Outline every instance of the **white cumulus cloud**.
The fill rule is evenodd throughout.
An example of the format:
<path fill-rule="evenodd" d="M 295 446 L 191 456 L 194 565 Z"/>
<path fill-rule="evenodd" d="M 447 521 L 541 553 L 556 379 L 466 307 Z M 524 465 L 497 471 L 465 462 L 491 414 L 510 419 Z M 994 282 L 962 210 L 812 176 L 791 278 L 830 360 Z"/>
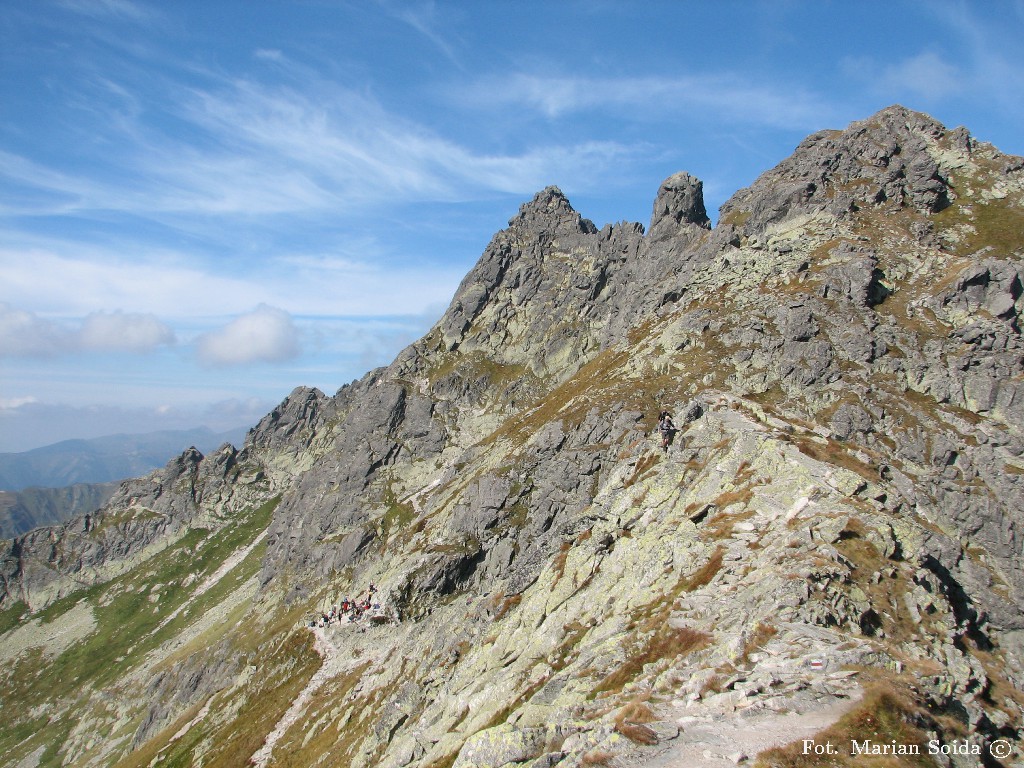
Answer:
<path fill-rule="evenodd" d="M 175 344 L 174 331 L 154 315 L 145 313 L 95 312 L 85 317 L 77 328 L 72 324 L 56 322 L 0 301 L 0 357 L 49 357 L 83 351 L 141 353 L 150 352 L 162 345 Z"/>
<path fill-rule="evenodd" d="M 175 335 L 172 329 L 152 314 L 124 313 L 119 311 L 114 313 L 99 312 L 93 313 L 86 317 L 78 334 L 79 347 L 89 350 L 106 351 L 148 352 L 162 345 L 172 345 L 175 341 Z"/>
<path fill-rule="evenodd" d="M 45 357 L 59 354 L 69 349 L 72 344 L 71 334 L 64 328 L 31 312 L 19 309 L 6 303 L 0 303 L 0 356 L 20 356 Z"/>
<path fill-rule="evenodd" d="M 217 366 L 241 365 L 264 362 L 269 363 L 280 362 L 295 358 L 300 352 L 299 333 L 291 316 L 283 310 L 263 303 L 250 312 L 239 316 L 220 329 L 204 334 L 197 339 L 197 351 L 200 361 L 206 365 Z"/>

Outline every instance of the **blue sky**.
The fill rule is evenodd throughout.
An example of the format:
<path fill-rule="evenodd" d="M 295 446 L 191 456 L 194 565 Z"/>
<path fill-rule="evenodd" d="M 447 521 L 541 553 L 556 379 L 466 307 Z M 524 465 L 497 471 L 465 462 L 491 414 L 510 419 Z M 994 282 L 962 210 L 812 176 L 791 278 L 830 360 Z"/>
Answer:
<path fill-rule="evenodd" d="M 702 178 L 709 212 L 783 158 L 811 131 L 845 126 L 895 102 L 926 112 L 953 128 L 959 124 L 1008 153 L 1023 154 L 1024 2 L 907 2 L 440 2 L 274 0 L 6 0 L 0 19 L 0 451 L 18 451 L 66 438 L 207 424 L 218 429 L 252 424 L 298 384 L 330 392 L 393 356 L 432 326 L 489 240 L 536 190 L 557 183 L 581 213 L 599 224 L 629 219 L 647 223 L 658 184 L 677 170 Z"/>

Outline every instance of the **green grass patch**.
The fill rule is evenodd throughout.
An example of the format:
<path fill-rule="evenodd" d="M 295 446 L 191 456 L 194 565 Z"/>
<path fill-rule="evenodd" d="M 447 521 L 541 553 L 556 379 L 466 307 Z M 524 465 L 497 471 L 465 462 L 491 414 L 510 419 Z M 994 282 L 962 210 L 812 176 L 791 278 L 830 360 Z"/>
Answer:
<path fill-rule="evenodd" d="M 524 443 L 544 426 L 557 420 L 565 421 L 571 414 L 569 428 L 577 427 L 588 410 L 593 406 L 605 407 L 620 398 L 614 396 L 609 399 L 603 390 L 619 378 L 618 372 L 628 359 L 628 353 L 621 351 L 606 350 L 585 365 L 572 377 L 540 400 L 532 407 L 509 419 L 484 442 L 492 443 L 505 438 L 516 444 Z M 585 397 L 586 408 L 570 408 L 574 400 Z"/>
<path fill-rule="evenodd" d="M 399 502 L 393 491 L 389 488 L 385 497 L 387 508 L 379 524 L 379 532 L 382 542 L 386 543 L 394 535 L 398 534 L 407 529 L 415 519 L 416 515 L 415 509 L 410 502 Z"/>
<path fill-rule="evenodd" d="M 259 644 L 256 651 L 247 661 L 259 671 L 243 689 L 231 689 L 215 694 L 211 701 L 210 716 L 196 724 L 178 741 L 169 742 L 179 726 L 190 720 L 198 708 L 193 707 L 140 749 L 126 756 L 116 764 L 116 768 L 142 768 L 151 762 L 156 753 L 164 752 L 159 765 L 184 768 L 200 763 L 208 768 L 231 768 L 247 765 L 250 757 L 261 747 L 265 739 L 322 663 L 312 646 L 312 635 L 304 630 L 294 630 L 285 635 L 262 636 L 248 639 Z M 232 710 L 234 716 L 225 722 L 217 722 L 217 712 Z M 199 747 L 205 751 L 200 760 L 197 754 Z"/>
<path fill-rule="evenodd" d="M 733 209 L 720 218 L 719 225 L 733 226 L 741 229 L 752 215 L 751 211 L 738 209 Z"/>
<path fill-rule="evenodd" d="M 148 509 L 140 508 L 130 508 L 111 512 L 100 515 L 98 523 L 88 531 L 87 536 L 91 538 L 96 538 L 111 528 L 125 528 L 132 523 L 150 520 L 162 517 L 162 515 Z"/>
<path fill-rule="evenodd" d="M 338 757 L 343 754 L 351 755 L 369 729 L 355 727 L 350 721 L 344 726 L 337 725 L 358 713 L 364 716 L 368 703 L 363 698 L 354 696 L 354 691 L 371 665 L 366 662 L 332 680 L 321 689 L 302 718 L 292 725 L 275 747 L 272 764 L 284 768 L 339 764 Z M 339 702 L 352 702 L 349 706 L 339 708 Z"/>
<path fill-rule="evenodd" d="M 248 545 L 268 524 L 279 499 L 275 499 L 239 517 L 214 534 L 204 529 L 189 530 L 181 539 L 128 572 L 104 584 L 97 584 L 58 600 L 37 615 L 41 623 L 60 622 L 66 612 L 83 600 L 92 607 L 96 625 L 90 634 L 51 660 L 38 652 L 25 655 L 14 663 L 9 677 L 0 686 L 5 712 L 26 712 L 59 696 L 66 700 L 69 708 L 54 717 L 39 731 L 43 743 L 61 745 L 92 692 L 116 682 L 152 650 L 181 631 L 258 571 L 264 547 L 256 547 L 243 561 L 172 620 L 164 623 L 169 615 L 186 603 L 199 586 L 233 553 Z M 0 745 L 7 743 L 7 734 L 27 722 L 15 715 L 6 723 Z M 195 576 L 189 588 L 180 587 L 188 576 Z"/>
<path fill-rule="evenodd" d="M 969 255 L 989 246 L 992 250 L 989 255 L 1000 257 L 1012 256 L 1020 252 L 1024 246 L 1024 209 L 1015 205 L 1008 199 L 995 199 L 990 201 L 970 201 L 970 214 L 962 204 L 950 206 L 935 216 L 935 221 L 939 230 L 947 230 L 959 225 L 969 223 L 974 229 L 956 249 L 962 255 Z"/>
<path fill-rule="evenodd" d="M 0 635 L 7 633 L 18 626 L 27 617 L 28 611 L 28 606 L 23 602 L 19 600 L 7 608 L 0 612 Z"/>

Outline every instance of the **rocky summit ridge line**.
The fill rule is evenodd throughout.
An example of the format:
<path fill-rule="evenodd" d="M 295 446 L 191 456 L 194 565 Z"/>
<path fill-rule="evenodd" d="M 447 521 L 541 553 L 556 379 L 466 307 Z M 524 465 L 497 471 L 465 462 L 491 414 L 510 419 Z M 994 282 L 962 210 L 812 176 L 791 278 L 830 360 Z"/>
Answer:
<path fill-rule="evenodd" d="M 680 172 L 661 184 L 649 224 L 592 225 L 554 186 L 541 191 L 491 241 L 434 328 L 391 363 L 329 395 L 300 387 L 250 431 L 242 447 L 186 452 L 158 473 L 124 483 L 103 511 L 6 542 L 0 573 L 0 694 L 7 723 L 0 727 L 0 761 L 18 766 L 317 765 L 447 768 L 541 766 L 808 765 L 794 740 L 949 745 L 922 765 L 1010 765 L 1019 755 L 1024 704 L 1024 341 L 1024 161 L 897 105 L 839 131 L 818 132 L 725 204 L 711 229 L 699 180 Z M 309 619 L 366 592 L 373 607 L 362 618 L 309 627 Z M 672 411 L 678 429 L 666 451 L 654 431 L 660 410 Z"/>

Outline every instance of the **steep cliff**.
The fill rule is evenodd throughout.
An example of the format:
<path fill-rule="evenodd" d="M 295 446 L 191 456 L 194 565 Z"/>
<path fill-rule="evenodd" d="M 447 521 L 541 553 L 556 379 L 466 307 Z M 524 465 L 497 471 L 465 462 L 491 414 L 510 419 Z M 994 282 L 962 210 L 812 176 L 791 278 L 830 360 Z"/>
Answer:
<path fill-rule="evenodd" d="M 827 726 L 847 739 L 964 745 L 967 755 L 942 755 L 935 764 L 997 764 L 1020 740 L 1024 702 L 1024 480 L 1024 347 L 1020 332 L 1024 270 L 1024 162 L 899 106 L 846 128 L 812 135 L 790 157 L 723 205 L 718 226 L 710 229 L 698 179 L 676 173 L 657 192 L 650 223 L 594 227 L 553 187 L 539 193 L 495 236 L 436 326 L 395 360 L 334 394 L 299 388 L 251 431 L 240 451 L 228 445 L 206 458 L 192 451 L 146 479 L 125 483 L 107 508 L 91 517 L 14 540 L 3 562 L 3 697 L 23 707 L 0 739 L 3 760 L 25 764 L 136 765 L 195 763 L 206 765 L 496 766 L 720 764 Z M 309 629 L 310 616 L 369 589 L 378 608 L 360 620 Z M 665 451 L 654 428 L 661 410 L 672 411 L 679 429 Z M 775 733 L 774 739 L 720 743 L 742 720 L 746 733 Z M 758 758 L 766 765 L 795 765 L 793 754 L 777 749 Z"/>

